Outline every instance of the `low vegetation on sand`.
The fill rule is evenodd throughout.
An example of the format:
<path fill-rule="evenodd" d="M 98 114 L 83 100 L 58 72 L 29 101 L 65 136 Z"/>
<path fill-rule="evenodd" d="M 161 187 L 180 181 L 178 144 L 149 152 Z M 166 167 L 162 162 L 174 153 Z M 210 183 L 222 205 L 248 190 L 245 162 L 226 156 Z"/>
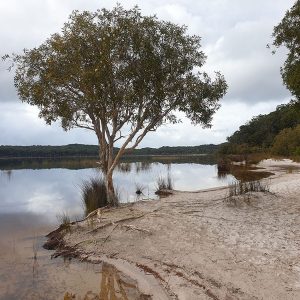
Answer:
<path fill-rule="evenodd" d="M 239 180 L 229 185 L 229 197 L 237 196 L 253 192 L 269 192 L 269 182 L 267 181 L 261 181 L 261 180 L 246 182 Z"/>

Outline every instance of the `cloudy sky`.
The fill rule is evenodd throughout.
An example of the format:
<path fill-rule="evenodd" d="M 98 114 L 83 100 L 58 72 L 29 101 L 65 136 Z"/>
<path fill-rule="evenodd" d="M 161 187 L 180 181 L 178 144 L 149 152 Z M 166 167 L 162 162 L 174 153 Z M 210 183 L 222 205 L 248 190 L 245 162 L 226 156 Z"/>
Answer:
<path fill-rule="evenodd" d="M 295 0 L 254 0 L 250 1 L 230 0 L 122 0 L 115 1 L 108 0 L 0 0 L 0 55 L 13 52 L 19 53 L 24 48 L 31 48 L 39 45 L 51 34 L 59 31 L 73 9 L 93 11 L 100 8 L 111 8 L 119 1 L 126 9 L 138 4 L 144 15 L 156 14 L 159 19 L 168 20 L 181 25 L 187 25 L 189 33 L 201 35 L 203 49 L 208 58 L 204 68 L 207 72 L 219 71 L 224 75 L 229 86 L 227 94 L 221 101 L 221 107 L 214 117 L 212 129 L 203 129 L 199 126 L 192 126 L 185 118 L 181 124 L 164 126 L 157 131 L 146 136 L 140 147 L 157 147 L 165 145 L 195 145 L 211 143 L 221 143 L 241 125 L 256 115 L 270 112 L 275 109 L 277 105 L 288 102 L 291 97 L 289 93 L 282 84 L 280 73 L 280 67 L 285 59 L 285 49 L 280 49 L 274 56 L 265 46 L 273 41 L 271 37 L 273 26 L 279 23 L 285 13 L 293 4 Z M 97 144 L 96 136 L 82 129 L 74 129 L 66 133 L 56 124 L 48 127 L 43 120 L 39 119 L 37 109 L 21 102 L 18 98 L 13 85 L 13 73 L 7 72 L 5 62 L 0 62 L 0 145 L 54 145 L 76 143 Z"/>

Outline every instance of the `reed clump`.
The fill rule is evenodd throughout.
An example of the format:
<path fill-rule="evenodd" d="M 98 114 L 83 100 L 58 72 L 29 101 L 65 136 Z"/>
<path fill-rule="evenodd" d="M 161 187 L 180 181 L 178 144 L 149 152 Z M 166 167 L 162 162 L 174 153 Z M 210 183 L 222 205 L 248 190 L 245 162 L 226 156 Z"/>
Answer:
<path fill-rule="evenodd" d="M 68 232 L 70 232 L 71 226 L 71 219 L 67 212 L 63 212 L 57 215 L 56 216 L 58 221 L 60 225 L 60 228 L 64 229 Z"/>
<path fill-rule="evenodd" d="M 82 200 L 85 210 L 85 214 L 87 215 L 91 212 L 99 208 L 104 207 L 109 205 L 109 203 L 107 195 L 107 190 L 105 182 L 103 178 L 101 177 L 93 177 L 88 180 L 86 180 L 82 183 L 81 188 L 81 196 Z M 115 203 L 119 203 L 119 194 L 117 191 L 115 194 L 116 200 L 115 198 Z"/>
<path fill-rule="evenodd" d="M 143 185 L 139 183 L 135 183 L 135 187 L 136 193 L 138 196 L 143 195 L 144 195 L 144 191 L 146 187 Z"/>
<path fill-rule="evenodd" d="M 174 189 L 173 180 L 170 174 L 168 174 L 166 178 L 161 176 L 160 175 L 157 179 L 157 185 L 155 194 L 160 195 L 168 195 L 172 193 L 169 191 Z"/>
<path fill-rule="evenodd" d="M 269 182 L 265 180 L 266 181 L 259 180 L 253 181 L 249 181 L 247 182 L 239 180 L 229 185 L 229 197 L 237 196 L 242 195 L 253 192 L 269 192 L 270 188 L 269 186 Z"/>

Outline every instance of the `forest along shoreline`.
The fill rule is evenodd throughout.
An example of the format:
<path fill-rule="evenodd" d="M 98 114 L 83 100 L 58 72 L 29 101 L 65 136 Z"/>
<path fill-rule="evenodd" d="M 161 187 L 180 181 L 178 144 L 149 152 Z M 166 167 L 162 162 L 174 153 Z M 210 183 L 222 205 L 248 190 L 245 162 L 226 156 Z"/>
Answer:
<path fill-rule="evenodd" d="M 171 196 L 150 202 L 144 201 L 123 205 L 117 208 L 104 208 L 96 210 L 83 220 L 62 226 L 48 235 L 48 241 L 44 246 L 49 249 L 56 249 L 54 256 L 72 256 L 95 263 L 103 261 L 114 265 L 127 275 L 135 279 L 141 292 L 156 299 L 300 299 L 300 231 L 299 222 L 300 202 L 297 196 L 300 192 L 300 164 L 287 160 L 274 161 L 269 159 L 262 162 L 257 166 L 275 174 L 262 182 L 269 187 L 262 192 L 250 192 L 240 195 L 229 195 L 230 191 L 225 187 L 195 192 L 184 192 L 174 191 Z M 162 289 L 153 288 L 154 281 Z M 149 275 L 150 281 L 145 280 L 145 274 Z"/>

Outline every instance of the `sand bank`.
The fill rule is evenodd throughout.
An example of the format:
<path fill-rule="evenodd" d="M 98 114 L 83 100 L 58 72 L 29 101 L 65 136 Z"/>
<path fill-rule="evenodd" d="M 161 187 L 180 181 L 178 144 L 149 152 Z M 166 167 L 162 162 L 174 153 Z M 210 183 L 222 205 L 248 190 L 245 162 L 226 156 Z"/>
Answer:
<path fill-rule="evenodd" d="M 234 201 L 228 201 L 228 188 L 221 188 L 195 192 L 181 192 L 175 191 L 173 195 L 158 201 L 139 202 L 112 209 L 103 209 L 84 221 L 73 224 L 65 232 L 59 253 L 66 249 L 66 254 L 74 253 L 81 258 L 95 262 L 106 261 L 116 266 L 136 280 L 141 291 L 155 299 L 227 299 L 300 299 L 300 165 L 287 160 L 281 161 L 265 160 L 259 166 L 276 174 L 269 179 L 270 193 L 254 193 L 250 195 L 237 197 Z"/>

